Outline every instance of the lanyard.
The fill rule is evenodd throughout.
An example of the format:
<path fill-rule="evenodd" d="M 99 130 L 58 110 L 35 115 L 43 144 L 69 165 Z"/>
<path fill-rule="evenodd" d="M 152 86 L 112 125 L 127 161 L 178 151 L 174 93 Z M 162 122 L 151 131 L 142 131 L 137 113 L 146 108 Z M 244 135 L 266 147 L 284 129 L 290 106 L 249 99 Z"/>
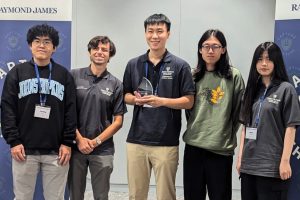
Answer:
<path fill-rule="evenodd" d="M 257 115 L 255 121 L 255 127 L 257 127 L 259 123 L 260 119 L 260 114 L 262 107 L 263 102 L 266 97 L 266 95 L 268 88 L 266 88 L 264 92 L 263 97 L 262 95 L 259 99 L 259 107 Z"/>
<path fill-rule="evenodd" d="M 39 73 L 37 64 L 34 64 L 36 76 L 38 81 L 38 89 L 40 96 L 40 104 L 41 106 L 45 106 L 47 99 L 47 94 L 42 94 L 42 88 L 40 79 L 40 75 Z M 50 61 L 49 67 L 50 75 L 49 73 L 48 84 L 48 90 L 49 90 L 51 78 L 52 64 Z"/>
<path fill-rule="evenodd" d="M 162 63 L 160 67 L 159 74 L 157 84 L 154 91 L 154 95 L 157 95 L 158 93 L 158 88 L 160 80 L 161 74 L 164 66 L 164 62 L 163 65 Z M 145 62 L 145 73 L 147 79 L 148 77 L 148 69 L 149 67 L 148 62 Z"/>

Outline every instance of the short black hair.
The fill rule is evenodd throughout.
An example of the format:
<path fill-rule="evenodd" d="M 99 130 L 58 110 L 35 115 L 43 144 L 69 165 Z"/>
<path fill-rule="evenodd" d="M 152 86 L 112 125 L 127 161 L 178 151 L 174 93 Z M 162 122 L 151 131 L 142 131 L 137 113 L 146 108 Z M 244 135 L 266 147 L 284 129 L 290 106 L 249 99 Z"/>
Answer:
<path fill-rule="evenodd" d="M 163 14 L 154 14 L 150 16 L 144 21 L 144 27 L 146 32 L 146 29 L 149 24 L 150 25 L 162 23 L 166 24 L 167 30 L 169 32 L 171 27 L 171 23 L 167 16 L 166 16 Z"/>
<path fill-rule="evenodd" d="M 59 44 L 59 35 L 57 30 L 53 27 L 47 24 L 43 24 L 39 25 L 36 25 L 30 28 L 27 33 L 27 42 L 30 46 L 33 41 L 34 40 L 38 37 L 43 36 L 48 36 L 51 40 L 53 44 L 54 47 L 57 47 Z"/>
<path fill-rule="evenodd" d="M 110 37 L 104 36 L 96 36 L 92 38 L 89 42 L 87 48 L 88 46 L 88 50 L 90 53 L 91 49 L 94 49 L 98 47 L 99 43 L 105 44 L 109 43 L 110 45 L 109 53 L 109 57 L 113 57 L 115 55 L 116 51 L 116 49 L 114 43 L 108 38 Z"/>

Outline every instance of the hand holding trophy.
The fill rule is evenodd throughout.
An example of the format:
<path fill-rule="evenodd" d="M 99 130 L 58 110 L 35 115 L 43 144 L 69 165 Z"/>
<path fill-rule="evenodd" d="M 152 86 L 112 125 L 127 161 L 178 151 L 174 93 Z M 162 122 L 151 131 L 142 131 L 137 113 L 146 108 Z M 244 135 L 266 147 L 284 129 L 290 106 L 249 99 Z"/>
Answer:
<path fill-rule="evenodd" d="M 140 95 L 141 97 L 149 95 L 153 95 L 153 87 L 151 83 L 147 78 L 143 77 L 142 80 L 137 89 L 137 91 Z M 144 107 L 152 107 L 152 106 L 148 104 L 144 104 Z"/>

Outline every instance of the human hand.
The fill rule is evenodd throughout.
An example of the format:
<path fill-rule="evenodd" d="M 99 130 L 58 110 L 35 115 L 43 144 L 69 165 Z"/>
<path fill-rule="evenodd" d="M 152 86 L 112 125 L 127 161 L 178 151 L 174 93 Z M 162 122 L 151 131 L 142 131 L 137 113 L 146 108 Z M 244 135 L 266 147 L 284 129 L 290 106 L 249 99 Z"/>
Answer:
<path fill-rule="evenodd" d="M 144 101 L 141 99 L 142 97 L 139 92 L 135 91 L 134 92 L 135 100 L 134 98 L 135 105 L 142 106 L 144 105 Z"/>
<path fill-rule="evenodd" d="M 65 165 L 69 162 L 71 155 L 71 147 L 69 147 L 65 145 L 61 144 L 60 148 L 59 149 L 59 154 L 58 161 L 59 159 L 59 164 L 64 166 Z"/>
<path fill-rule="evenodd" d="M 287 179 L 291 178 L 292 174 L 291 165 L 290 167 L 290 162 L 286 160 L 282 160 L 280 163 L 279 171 L 281 179 L 283 180 L 287 180 Z"/>
<path fill-rule="evenodd" d="M 155 108 L 159 107 L 164 106 L 165 102 L 165 98 L 159 97 L 155 95 L 147 95 L 149 96 L 145 96 L 143 97 L 144 101 L 146 101 L 148 105 L 152 106 L 150 107 L 155 107 Z"/>
<path fill-rule="evenodd" d="M 26 159 L 26 157 L 24 148 L 25 147 L 21 144 L 18 145 L 11 148 L 11 152 L 12 158 L 19 162 L 27 160 Z"/>
<path fill-rule="evenodd" d="M 84 154 L 88 154 L 92 152 L 94 148 L 94 145 L 92 144 L 92 140 L 91 140 L 87 138 L 81 137 L 81 138 L 77 140 L 77 146 L 80 152 Z"/>

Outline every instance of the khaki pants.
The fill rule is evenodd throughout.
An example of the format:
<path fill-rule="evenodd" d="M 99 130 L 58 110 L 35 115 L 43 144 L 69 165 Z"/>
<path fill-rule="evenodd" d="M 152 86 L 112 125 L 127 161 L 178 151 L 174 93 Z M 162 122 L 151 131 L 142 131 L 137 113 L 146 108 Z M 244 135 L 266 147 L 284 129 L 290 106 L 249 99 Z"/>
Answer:
<path fill-rule="evenodd" d="M 65 188 L 69 166 L 69 164 L 62 166 L 58 164 L 57 155 L 27 155 L 25 162 L 19 162 L 12 159 L 13 181 L 14 188 L 15 200 L 32 200 L 35 188 L 38 171 L 42 171 L 43 192 L 45 200 L 63 200 L 64 196 Z"/>
<path fill-rule="evenodd" d="M 152 167 L 155 175 L 156 185 L 156 192 L 157 200 L 175 200 L 176 198 L 175 181 L 178 164 L 178 146 L 170 146 L 172 147 L 164 146 L 149 146 L 137 144 L 127 143 L 127 158 L 129 195 L 129 200 L 147 200 L 149 185 L 151 174 Z"/>

